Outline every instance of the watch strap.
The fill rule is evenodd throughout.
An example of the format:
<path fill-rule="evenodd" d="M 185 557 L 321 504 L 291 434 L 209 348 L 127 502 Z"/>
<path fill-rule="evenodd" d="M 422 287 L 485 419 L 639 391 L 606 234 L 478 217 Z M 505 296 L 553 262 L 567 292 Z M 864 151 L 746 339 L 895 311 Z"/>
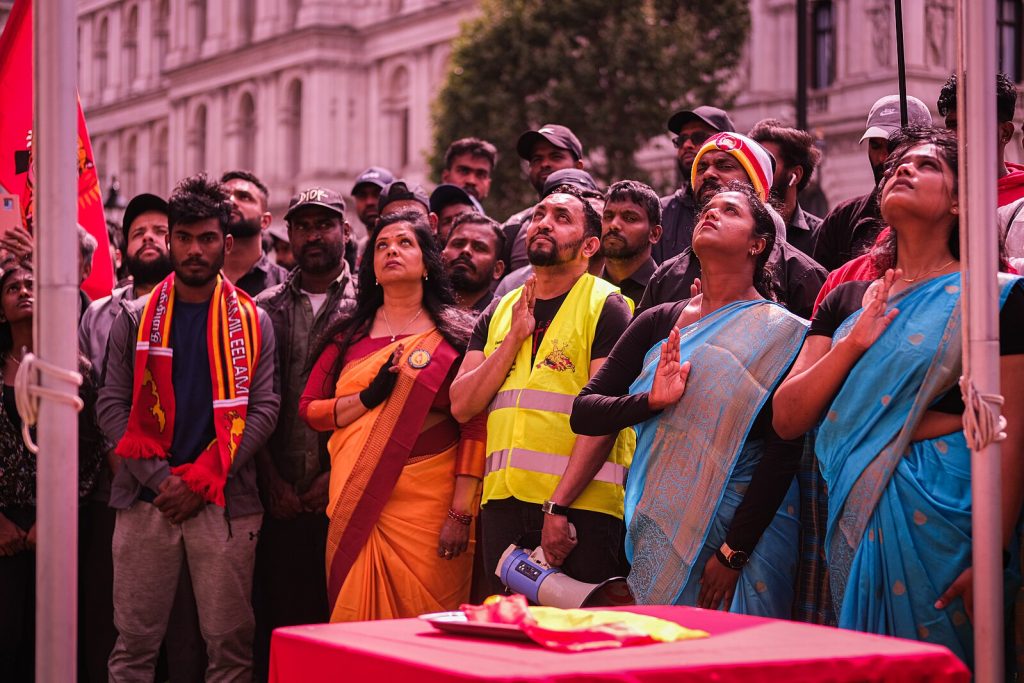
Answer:
<path fill-rule="evenodd" d="M 571 507 L 568 506 L 564 506 L 556 504 L 548 499 L 542 506 L 542 510 L 545 514 L 549 514 L 567 516 Z"/>

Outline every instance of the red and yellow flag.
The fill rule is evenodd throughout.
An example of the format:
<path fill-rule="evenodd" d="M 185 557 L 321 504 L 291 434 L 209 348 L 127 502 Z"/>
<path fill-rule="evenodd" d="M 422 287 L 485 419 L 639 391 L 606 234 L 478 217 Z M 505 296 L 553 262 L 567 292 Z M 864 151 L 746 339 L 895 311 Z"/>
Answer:
<path fill-rule="evenodd" d="M 26 226 L 33 233 L 35 172 L 32 161 L 33 111 L 32 27 L 31 0 L 16 0 L 0 40 L 0 91 L 3 95 L 3 104 L 0 108 L 0 183 L 6 192 L 20 195 Z M 93 299 L 110 294 L 113 283 L 113 272 L 101 194 L 91 146 L 80 101 L 77 105 L 78 137 L 77 161 L 78 173 L 78 221 L 99 243 L 94 255 L 92 271 L 82 288 Z M 77 239 L 73 226 L 62 226 L 67 232 L 69 239 Z"/>

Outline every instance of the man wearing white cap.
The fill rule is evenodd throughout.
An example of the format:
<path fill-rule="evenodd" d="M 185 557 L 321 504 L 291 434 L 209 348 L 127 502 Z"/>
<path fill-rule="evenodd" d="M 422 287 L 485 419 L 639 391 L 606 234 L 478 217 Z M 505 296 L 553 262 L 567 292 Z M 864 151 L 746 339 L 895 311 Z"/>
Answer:
<path fill-rule="evenodd" d="M 815 260 L 831 272 L 869 248 L 882 228 L 875 188 L 868 193 L 848 200 L 839 204 L 826 215 L 820 228 L 813 254 Z M 860 140 L 861 145 L 867 142 L 867 152 L 876 187 L 881 179 L 885 160 L 888 155 L 887 141 L 890 135 L 901 127 L 900 101 L 898 95 L 890 95 L 877 100 L 871 108 L 867 120 L 866 129 Z M 932 125 L 932 117 L 926 105 L 918 98 L 907 96 L 908 125 Z"/>

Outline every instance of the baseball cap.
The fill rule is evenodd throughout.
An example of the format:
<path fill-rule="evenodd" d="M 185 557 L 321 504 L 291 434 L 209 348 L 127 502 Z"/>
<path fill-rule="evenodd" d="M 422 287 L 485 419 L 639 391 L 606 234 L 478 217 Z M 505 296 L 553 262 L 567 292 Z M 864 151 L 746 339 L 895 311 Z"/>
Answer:
<path fill-rule="evenodd" d="M 148 193 L 142 193 L 132 198 L 127 205 L 124 212 L 122 220 L 122 229 L 125 241 L 127 243 L 129 230 L 133 222 L 142 214 L 151 211 L 156 211 L 164 214 L 168 214 L 168 204 L 164 199 L 156 195 Z"/>
<path fill-rule="evenodd" d="M 860 139 L 860 143 L 869 138 L 888 138 L 892 133 L 901 128 L 900 99 L 898 95 L 890 95 L 881 98 L 875 102 L 870 111 L 866 123 L 867 129 Z M 908 96 L 907 101 L 908 125 L 919 125 L 928 126 L 932 125 L 932 118 L 927 106 L 916 97 Z"/>
<path fill-rule="evenodd" d="M 321 207 L 336 213 L 344 218 L 345 203 L 340 194 L 332 190 L 320 187 L 313 187 L 302 191 L 292 197 L 289 203 L 289 207 L 284 217 L 287 222 L 296 212 L 307 207 Z"/>
<path fill-rule="evenodd" d="M 378 213 L 382 215 L 387 204 L 402 200 L 414 200 L 423 204 L 426 209 L 430 212 L 430 199 L 422 186 L 418 185 L 411 186 L 405 179 L 398 179 L 386 185 L 383 189 L 378 200 Z"/>
<path fill-rule="evenodd" d="M 442 209 L 453 204 L 462 204 L 472 206 L 476 212 L 483 214 L 484 212 L 482 207 L 475 197 L 469 194 L 459 186 L 452 184 L 441 184 L 436 187 L 429 197 L 429 210 L 434 213 L 440 213 Z"/>
<path fill-rule="evenodd" d="M 367 183 L 375 185 L 382 189 L 394 180 L 393 174 L 387 169 L 380 167 L 371 166 L 365 170 L 357 177 L 350 193 L 354 195 L 359 186 Z"/>
<path fill-rule="evenodd" d="M 552 172 L 545 181 L 541 195 L 542 199 L 552 193 L 555 188 L 561 185 L 571 185 L 579 188 L 596 192 L 601 192 L 593 178 L 589 173 L 581 169 L 569 168 Z"/>
<path fill-rule="evenodd" d="M 518 140 L 516 148 L 519 156 L 525 160 L 529 161 L 534 146 L 538 141 L 545 140 L 556 147 L 569 150 L 574 156 L 577 161 L 583 158 L 583 147 L 576 135 L 567 127 L 556 124 L 546 124 L 535 131 L 531 130 L 523 133 Z"/>
<path fill-rule="evenodd" d="M 279 224 L 273 224 L 265 231 L 274 239 L 286 243 L 290 243 L 290 241 L 287 228 Z"/>
<path fill-rule="evenodd" d="M 670 132 L 679 134 L 683 125 L 694 120 L 699 120 L 720 132 L 735 132 L 735 127 L 727 112 L 719 108 L 705 105 L 697 107 L 692 110 L 681 110 L 674 113 L 667 122 L 667 127 Z"/>

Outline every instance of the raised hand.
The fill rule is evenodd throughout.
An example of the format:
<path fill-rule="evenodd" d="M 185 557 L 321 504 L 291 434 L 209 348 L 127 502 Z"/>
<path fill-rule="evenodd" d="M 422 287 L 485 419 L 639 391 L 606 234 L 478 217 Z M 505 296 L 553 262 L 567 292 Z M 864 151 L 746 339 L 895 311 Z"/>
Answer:
<path fill-rule="evenodd" d="M 535 293 L 536 275 L 530 275 L 523 286 L 523 290 L 519 299 L 513 306 L 511 327 L 508 335 L 517 346 L 532 336 L 535 328 L 534 307 L 536 299 Z"/>
<path fill-rule="evenodd" d="M 690 361 L 680 364 L 679 345 L 680 336 L 678 327 L 673 327 L 666 341 L 661 344 L 659 363 L 657 367 L 651 389 L 648 394 L 648 404 L 651 410 L 661 410 L 675 404 L 682 396 L 685 391 L 687 378 L 691 368 Z"/>
<path fill-rule="evenodd" d="M 862 313 L 855 322 L 849 334 L 846 338 L 851 345 L 861 351 L 866 351 L 882 334 L 899 312 L 896 307 L 886 312 L 891 289 L 894 282 L 902 275 L 902 271 L 889 269 L 882 278 L 873 282 L 865 293 L 862 302 Z"/>

